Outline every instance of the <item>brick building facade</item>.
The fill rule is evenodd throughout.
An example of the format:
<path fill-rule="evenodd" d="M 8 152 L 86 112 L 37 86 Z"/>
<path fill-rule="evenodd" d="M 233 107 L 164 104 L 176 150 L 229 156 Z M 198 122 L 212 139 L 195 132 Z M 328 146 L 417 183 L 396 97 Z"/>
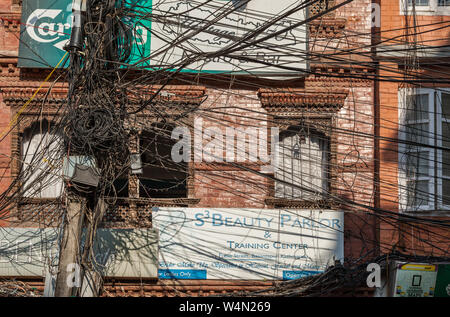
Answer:
<path fill-rule="evenodd" d="M 119 201 L 114 209 L 109 211 L 104 220 L 104 227 L 150 227 L 152 207 L 262 208 L 307 209 L 319 211 L 323 209 L 344 210 L 344 257 L 353 260 L 378 249 L 378 223 L 368 210 L 357 206 L 376 206 L 376 142 L 373 137 L 375 130 L 375 84 L 370 78 L 376 71 L 368 64 L 372 40 L 371 15 L 371 1 L 359 0 L 343 6 L 309 25 L 310 72 L 300 78 L 274 81 L 264 79 L 228 78 L 222 83 L 214 76 L 198 78 L 197 84 L 185 84 L 187 78 L 179 78 L 165 89 L 182 103 L 198 104 L 205 95 L 209 98 L 200 106 L 203 122 L 204 127 L 218 127 L 223 131 L 226 126 L 237 127 L 256 125 L 269 131 L 271 127 L 278 127 L 281 132 L 300 121 L 309 127 L 313 127 L 329 141 L 329 160 L 326 185 L 333 198 L 320 200 L 294 199 L 276 194 L 276 185 L 270 174 L 255 173 L 261 166 L 261 162 L 241 163 L 245 168 L 226 163 L 189 162 L 186 167 L 187 176 L 185 193 L 176 197 L 142 197 L 142 188 L 138 175 L 127 174 L 127 196 Z M 20 168 L 20 151 L 25 131 L 37 118 L 55 120 L 58 107 L 66 101 L 67 83 L 61 82 L 54 85 L 48 95 L 50 84 L 46 83 L 27 108 L 22 108 L 50 71 L 39 69 L 25 69 L 17 67 L 20 32 L 21 0 L 0 0 L 0 130 L 7 130 L 16 113 L 20 112 L 22 119 L 0 143 L 1 192 L 9 186 L 7 180 L 16 177 Z M 205 295 L 246 290 L 255 290 L 274 285 L 277 281 L 196 280 L 162 281 L 106 281 L 106 294 L 158 295 Z M 2 225 L 9 226 L 12 218 L 23 226 L 52 225 L 60 215 L 52 211 L 58 203 L 47 198 L 24 198 L 14 203 L 7 220 L 0 220 Z M 48 206 L 48 214 L 43 213 L 33 222 L 21 223 L 21 216 L 34 208 L 34 206 Z M 130 152 L 138 150 L 141 132 L 137 127 L 137 139 L 130 139 Z M 381 89 L 381 104 L 389 104 L 383 91 L 394 88 L 393 84 L 385 84 Z M 152 120 L 151 114 L 142 111 L 135 122 Z M 227 111 L 211 111 L 221 107 L 228 107 Z M 383 110 L 383 116 L 394 114 Z M 353 49 L 364 53 L 351 54 Z M 358 204 L 354 205 L 342 201 L 350 201 Z M 340 53 L 336 60 L 332 55 Z M 310 10 L 321 10 L 316 6 Z"/>
<path fill-rule="evenodd" d="M 380 62 L 380 76 L 387 78 L 403 79 L 407 80 L 416 76 L 421 82 L 417 84 L 399 83 L 394 80 L 380 82 L 379 88 L 380 128 L 380 208 L 411 215 L 417 215 L 436 221 L 449 219 L 445 200 L 447 183 L 445 179 L 445 153 L 435 152 L 434 146 L 448 147 L 446 141 L 447 135 L 444 121 L 433 116 L 440 116 L 450 105 L 444 100 L 450 86 L 439 81 L 448 81 L 448 43 L 449 35 L 448 26 L 450 12 L 448 4 L 432 0 L 418 3 L 414 14 L 412 6 L 405 1 L 390 0 L 381 2 L 381 34 L 378 55 Z M 414 254 L 448 256 L 448 245 L 449 233 L 447 229 L 419 224 L 414 226 L 398 223 L 392 224 L 382 223 L 380 230 L 382 250 L 394 247 L 403 252 Z M 408 166 L 416 168 L 418 160 L 409 154 L 417 151 L 417 147 L 401 144 L 402 140 L 411 140 L 426 144 L 422 153 L 427 157 L 421 157 L 420 169 L 428 167 L 428 171 L 423 173 L 423 178 L 402 174 Z M 412 128 L 418 118 L 411 118 L 409 113 L 419 113 L 426 103 L 428 108 L 422 110 L 423 118 L 436 123 L 436 130 L 427 130 L 434 129 L 431 124 L 424 126 L 422 139 L 420 130 L 405 133 L 411 123 Z M 411 96 L 421 96 L 433 97 L 425 102 L 411 101 Z M 419 175 L 423 171 L 418 171 L 414 174 Z"/>

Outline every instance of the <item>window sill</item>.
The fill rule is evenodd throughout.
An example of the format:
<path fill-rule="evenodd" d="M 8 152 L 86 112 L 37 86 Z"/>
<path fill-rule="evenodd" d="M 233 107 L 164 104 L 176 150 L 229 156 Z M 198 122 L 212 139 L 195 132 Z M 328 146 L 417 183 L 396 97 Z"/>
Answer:
<path fill-rule="evenodd" d="M 155 210 L 154 207 L 190 207 L 196 205 L 201 200 L 197 198 L 124 198 L 110 198 L 111 206 L 104 215 L 99 227 L 108 228 L 152 228 L 152 215 Z M 106 200 L 108 203 L 108 198 Z"/>
<path fill-rule="evenodd" d="M 126 198 L 127 197 L 122 198 L 109 198 L 113 201 L 116 200 L 120 202 L 127 203 L 134 203 L 138 205 L 144 204 L 145 205 L 151 205 L 165 207 L 173 206 L 177 207 L 184 206 L 190 206 L 198 204 L 200 200 L 199 198 L 189 198 L 185 197 L 179 198 L 130 198 L 132 197 Z"/>
<path fill-rule="evenodd" d="M 450 217 L 450 210 L 420 210 L 416 211 L 403 211 L 399 212 L 400 214 L 410 216 L 432 217 Z"/>
<path fill-rule="evenodd" d="M 43 204 L 56 203 L 54 204 L 61 202 L 60 197 L 52 198 L 39 198 L 25 197 L 21 197 L 20 199 L 19 197 L 17 202 L 19 205 L 32 204 Z"/>
<path fill-rule="evenodd" d="M 283 198 L 270 197 L 265 199 L 265 204 L 274 208 L 290 208 L 313 209 L 339 209 L 340 205 L 332 200 L 299 200 L 295 199 Z"/>
<path fill-rule="evenodd" d="M 446 16 L 450 15 L 450 8 L 440 9 L 436 9 L 438 10 L 428 8 L 420 9 L 416 8 L 416 13 L 415 11 L 416 16 Z M 413 15 L 411 11 L 405 12 L 404 10 L 400 10 L 400 15 L 406 15 L 411 16 Z"/>

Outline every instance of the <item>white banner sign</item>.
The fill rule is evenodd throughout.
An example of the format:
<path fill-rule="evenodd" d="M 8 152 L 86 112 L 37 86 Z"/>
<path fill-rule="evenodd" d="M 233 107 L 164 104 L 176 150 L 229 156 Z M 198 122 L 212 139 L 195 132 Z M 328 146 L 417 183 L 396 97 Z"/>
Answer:
<path fill-rule="evenodd" d="M 343 260 L 344 255 L 343 246 L 344 213 L 338 211 L 259 209 L 178 208 L 154 208 L 153 213 L 154 227 L 160 230 L 159 278 L 188 279 L 293 279 L 322 272 L 336 260 Z"/>
<path fill-rule="evenodd" d="M 285 75 L 290 73 L 296 75 L 307 67 L 306 58 L 307 52 L 306 33 L 306 24 L 296 26 L 299 22 L 304 21 L 306 9 L 298 8 L 301 4 L 298 0 L 263 0 L 251 1 L 245 4 L 238 0 L 217 0 L 206 2 L 202 5 L 194 1 L 174 1 L 158 0 L 153 2 L 153 15 L 160 16 L 152 21 L 151 51 L 153 57 L 150 61 L 151 65 L 160 66 L 176 64 L 187 57 L 205 53 L 217 53 L 215 57 L 202 58 L 186 67 L 183 71 L 211 73 L 270 74 L 280 74 Z M 275 22 L 275 17 L 282 17 Z M 168 51 L 164 49 L 171 47 Z M 160 54 L 156 52 L 165 52 Z"/>

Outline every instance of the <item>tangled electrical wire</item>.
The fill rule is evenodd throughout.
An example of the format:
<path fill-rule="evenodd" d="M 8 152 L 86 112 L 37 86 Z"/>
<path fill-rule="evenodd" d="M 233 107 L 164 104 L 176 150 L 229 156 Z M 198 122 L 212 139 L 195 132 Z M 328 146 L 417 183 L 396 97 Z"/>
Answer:
<path fill-rule="evenodd" d="M 40 294 L 37 289 L 21 281 L 9 280 L 0 280 L 0 297 L 39 297 Z"/>
<path fill-rule="evenodd" d="M 127 147 L 126 138 L 126 132 L 123 123 L 123 119 L 114 112 L 114 109 L 109 109 L 105 107 L 85 107 L 81 104 L 75 111 L 69 112 L 66 117 L 67 123 L 65 126 L 65 139 L 74 153 L 102 153 L 112 151 L 116 154 L 123 153 Z"/>
<path fill-rule="evenodd" d="M 280 282 L 274 286 L 256 291 L 248 292 L 239 292 L 227 295 L 231 297 L 304 297 L 337 296 L 357 296 L 356 289 L 367 287 L 367 280 L 369 273 L 366 269 L 371 262 L 379 265 L 382 272 L 389 270 L 389 265 L 395 261 L 404 262 L 429 263 L 431 264 L 446 261 L 450 261 L 450 257 L 416 256 L 394 252 L 388 254 L 384 254 L 363 262 L 342 264 L 338 262 L 334 265 L 327 268 L 325 272 L 319 274 L 303 277 L 298 279 Z"/>
<path fill-rule="evenodd" d="M 193 123 L 187 118 L 197 115 L 223 126 L 246 118 L 253 125 L 258 120 L 270 125 L 275 122 L 261 110 L 240 109 L 240 105 L 220 99 L 217 105 L 207 94 L 199 98 L 184 96 L 181 103 L 176 96 L 165 95 L 165 90 L 169 84 L 204 84 L 235 100 L 245 93 L 229 88 L 234 85 L 255 90 L 269 85 L 250 81 L 256 77 L 249 73 L 249 79 L 226 73 L 202 79 L 200 75 L 187 76 L 183 71 L 193 71 L 189 67 L 205 60 L 225 58 L 238 70 L 242 62 L 258 62 L 255 57 L 243 53 L 255 48 L 270 50 L 274 55 L 289 56 L 310 60 L 327 58 L 332 63 L 350 64 L 356 67 L 375 67 L 372 62 L 350 61 L 343 55 L 357 51 L 359 57 L 368 57 L 371 46 L 357 43 L 357 48 L 339 48 L 333 55 L 320 52 L 329 44 L 315 43 L 317 49 L 306 52 L 300 49 L 277 47 L 267 40 L 283 34 L 270 29 L 284 17 L 259 16 L 262 26 L 253 30 L 241 30 L 245 35 L 233 39 L 232 45 L 214 52 L 200 52 L 189 38 L 201 32 L 214 36 L 219 36 L 210 27 L 216 24 L 224 26 L 223 18 L 242 7 L 229 4 L 220 6 L 215 1 L 192 1 L 185 14 L 203 5 L 214 12 L 215 21 L 200 20 L 174 41 L 166 39 L 167 46 L 149 56 L 135 49 L 134 41 L 144 41 L 134 31 L 136 27 L 149 28 L 144 22 L 167 23 L 166 26 L 187 27 L 177 17 L 158 8 L 165 1 L 157 1 L 151 12 L 138 1 L 93 0 L 88 2 L 85 20 L 83 48 L 71 51 L 68 76 L 69 90 L 67 103 L 58 111 L 61 118 L 52 123 L 33 127 L 31 134 L 44 131 L 51 133 L 52 140 L 42 140 L 41 152 L 35 151 L 32 158 L 24 161 L 19 174 L 2 199 L 2 213 L 6 215 L 15 208 L 14 202 L 25 197 L 41 196 L 43 189 L 55 183 L 54 174 L 61 166 L 60 158 L 72 155 L 86 155 L 94 157 L 101 171 L 101 180 L 95 191 L 95 198 L 106 198 L 112 207 L 119 197 L 128 197 L 125 188 L 129 185 L 117 181 L 130 173 L 130 140 L 137 135 L 137 130 L 151 133 L 141 134 L 136 149 L 150 157 L 144 164 L 144 168 L 156 168 L 172 173 L 170 183 L 151 177 L 141 179 L 140 195 L 150 197 L 169 197 L 177 189 L 186 185 L 188 176 L 186 164 L 168 162 L 168 152 L 160 150 L 168 143 L 174 125 L 181 124 L 193 130 Z M 324 191 L 314 183 L 301 186 L 268 176 L 240 164 L 229 164 L 242 173 L 219 175 L 205 172 L 198 185 L 212 190 L 219 189 L 258 206 L 262 204 L 259 193 L 266 192 L 265 182 L 278 181 L 289 187 L 333 200 L 354 214 L 357 223 L 366 230 L 374 219 L 389 225 L 408 236 L 408 229 L 423 231 L 418 239 L 421 244 L 433 247 L 437 240 L 444 243 L 449 237 L 434 228 L 448 230 L 448 221 L 401 214 L 374 206 L 372 195 L 364 196 L 370 189 L 354 186 L 357 179 L 367 180 L 365 174 L 359 174 L 349 181 L 343 176 L 339 179 L 351 196 L 337 195 L 328 189 Z M 338 142 L 341 149 L 327 150 L 327 155 L 340 155 L 353 164 L 368 162 L 372 158 L 364 156 L 354 144 L 356 138 L 379 138 L 372 133 L 363 133 L 354 128 L 330 127 L 328 123 L 317 123 L 315 127 L 330 128 L 343 138 Z M 394 75 L 373 77 L 371 73 L 350 72 L 339 76 L 348 80 L 372 79 L 409 84 L 434 80 L 427 75 L 420 74 L 415 60 L 411 58 L 411 67 L 404 78 L 402 72 L 383 66 L 379 69 L 392 71 Z M 344 268 L 336 266 L 326 274 L 302 280 L 303 286 L 293 283 L 305 293 L 320 285 L 332 290 L 348 278 L 358 280 Z M 56 215 L 61 212 L 62 200 L 56 203 L 48 202 L 37 207 L 21 220 L 35 220 L 42 210 L 49 210 Z M 286 60 L 284 64 L 273 65 L 266 61 L 259 61 L 261 67 L 277 67 L 281 70 L 304 71 L 308 74 L 329 78 L 337 75 L 296 68 Z M 335 6 L 327 5 L 322 13 L 305 21 L 294 21 L 282 30 L 286 33 L 337 9 L 352 1 L 345 1 Z M 364 252 L 378 242 L 367 238 L 362 228 L 360 232 L 346 232 L 347 236 L 360 240 L 363 246 L 360 252 Z M 350 46 L 359 38 L 365 39 L 369 34 L 349 32 L 336 40 L 346 42 Z M 92 203 L 89 207 L 90 226 L 96 229 L 101 219 Z M 354 116 L 352 124 L 369 124 L 356 117 L 362 113 L 356 106 L 348 111 Z M 319 1 L 301 1 L 289 11 L 300 10 Z M 237 189 L 229 180 L 251 187 L 252 193 Z M 174 48 L 181 48 L 187 53 L 173 62 Z M 314 177 L 312 170 L 301 172 L 306 180 Z M 336 114 L 336 120 L 349 120 L 344 114 Z M 92 191 L 75 186 L 78 191 L 92 195 Z M 162 38 L 163 34 L 147 29 L 156 38 Z M 366 102 L 352 100 L 355 105 L 367 106 Z M 260 102 L 257 98 L 244 97 L 251 103 Z M 294 132 L 302 125 L 298 124 L 289 128 Z M 398 144 L 405 141 L 380 139 Z M 328 168 L 342 168 L 336 162 Z M 320 135 L 320 142 L 330 140 Z M 411 140 L 412 147 L 421 143 Z M 436 28 L 449 27 L 439 23 Z M 408 27 L 413 34 L 419 31 Z M 253 180 L 249 175 L 261 177 Z M 243 7 L 248 1 L 240 1 Z M 154 122 L 163 122 L 159 127 Z M 448 254 L 448 249 L 439 250 Z M 392 203 L 398 198 L 393 195 Z M 431 226 L 421 229 L 420 225 Z M 389 244 L 381 247 L 393 247 Z"/>

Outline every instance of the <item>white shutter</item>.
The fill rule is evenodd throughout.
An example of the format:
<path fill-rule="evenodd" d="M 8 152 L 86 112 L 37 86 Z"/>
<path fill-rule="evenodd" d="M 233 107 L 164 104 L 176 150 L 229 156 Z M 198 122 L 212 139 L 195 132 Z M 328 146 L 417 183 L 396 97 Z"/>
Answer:
<path fill-rule="evenodd" d="M 308 134 L 301 139 L 298 135 L 294 134 L 283 138 L 279 143 L 279 162 L 275 177 L 280 180 L 293 185 L 291 186 L 279 181 L 275 181 L 275 197 L 282 198 L 315 200 L 323 198 L 322 193 L 327 190 L 327 154 L 328 142 L 321 137 L 316 135 Z M 298 147 L 298 156 L 294 156 L 294 148 Z M 314 191 L 312 192 L 306 189 Z"/>
<path fill-rule="evenodd" d="M 23 182 L 24 196 L 32 198 L 56 198 L 61 195 L 63 187 L 63 182 L 61 176 L 61 159 L 60 146 L 61 138 L 56 134 L 44 132 L 45 133 L 37 133 L 25 137 L 22 144 L 23 166 L 24 173 L 23 176 Z"/>

